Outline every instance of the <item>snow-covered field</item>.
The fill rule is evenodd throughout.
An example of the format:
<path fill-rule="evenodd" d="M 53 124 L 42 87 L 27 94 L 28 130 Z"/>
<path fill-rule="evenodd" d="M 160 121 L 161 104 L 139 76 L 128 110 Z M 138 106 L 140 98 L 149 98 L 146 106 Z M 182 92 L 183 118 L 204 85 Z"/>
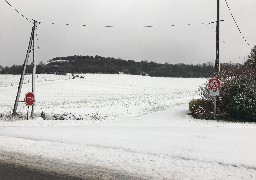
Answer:
<path fill-rule="evenodd" d="M 90 123 L 94 121 L 105 121 L 137 116 L 169 108 L 180 103 L 184 103 L 184 99 L 188 100 L 194 95 L 199 83 L 206 81 L 201 79 L 178 79 L 162 78 L 122 75 L 99 75 L 92 74 L 88 75 L 79 75 L 80 78 L 72 79 L 70 75 L 66 76 L 48 75 L 38 75 L 36 87 L 36 116 L 40 117 L 43 111 L 47 119 L 58 119 L 83 120 L 83 123 Z M 1 93 L 0 98 L 4 100 L 0 102 L 1 109 L 0 113 L 5 114 L 12 110 L 17 90 L 19 76 L 0 76 L 0 83 L 5 85 L 0 89 Z M 31 79 L 26 76 L 20 100 L 23 100 L 26 93 L 31 90 Z M 24 103 L 20 103 L 18 111 L 25 115 L 27 111 Z"/>
<path fill-rule="evenodd" d="M 15 98 L 19 76 L 0 76 L 0 113 L 2 117 L 0 124 L 0 161 L 19 164 L 32 168 L 72 175 L 83 178 L 87 178 L 89 173 L 96 173 L 90 177 L 105 179 L 120 179 L 125 177 L 131 179 L 256 179 L 256 124 L 229 123 L 212 121 L 194 120 L 188 114 L 188 101 L 197 96 L 196 91 L 199 85 L 205 82 L 205 79 L 159 78 L 143 76 L 87 74 L 80 78 L 73 79 L 69 76 L 39 75 L 36 90 L 36 120 L 10 120 L 7 115 L 11 113 L 12 108 Z M 29 90 L 31 84 L 24 84 L 21 98 Z M 26 107 L 21 103 L 18 109 L 19 113 L 26 113 Z M 42 110 L 46 115 L 46 121 L 40 117 Z M 25 82 L 30 81 L 27 76 Z M 67 119 L 65 120 L 51 120 L 53 119 Z"/>

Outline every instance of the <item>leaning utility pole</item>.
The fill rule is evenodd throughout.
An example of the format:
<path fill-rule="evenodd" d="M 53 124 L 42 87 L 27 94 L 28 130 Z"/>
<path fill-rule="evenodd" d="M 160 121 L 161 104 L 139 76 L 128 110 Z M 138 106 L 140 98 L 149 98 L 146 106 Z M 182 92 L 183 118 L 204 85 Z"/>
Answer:
<path fill-rule="evenodd" d="M 22 72 L 19 84 L 17 93 L 15 102 L 12 115 L 17 115 L 17 109 L 20 96 L 21 91 L 24 78 L 24 77 L 26 70 L 27 63 L 29 58 L 29 54 L 30 54 L 34 39 L 34 35 L 35 27 L 36 24 L 34 22 L 34 25 L 33 25 L 31 34 L 29 44 L 26 55 L 25 60 L 23 66 L 23 72 Z"/>
<path fill-rule="evenodd" d="M 217 74 L 220 70 L 219 55 L 220 52 L 219 51 L 220 47 L 219 46 L 220 42 L 219 44 L 220 40 L 219 42 L 220 30 L 220 0 L 217 0 L 217 15 L 216 30 L 216 53 L 215 68 L 215 74 Z"/>

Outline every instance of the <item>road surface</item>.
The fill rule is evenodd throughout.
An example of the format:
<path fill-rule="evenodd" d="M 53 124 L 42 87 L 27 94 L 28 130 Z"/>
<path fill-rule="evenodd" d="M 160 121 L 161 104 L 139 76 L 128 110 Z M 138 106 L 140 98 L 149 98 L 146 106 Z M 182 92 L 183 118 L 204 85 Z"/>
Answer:
<path fill-rule="evenodd" d="M 59 180 L 63 179 L 68 180 L 77 180 L 81 178 L 69 177 L 71 176 L 62 175 L 54 173 L 46 172 L 41 172 L 38 170 L 28 169 L 30 168 L 14 165 L 8 164 L 1 162 L 0 163 L 0 179 L 3 180 L 45 180 Z"/>

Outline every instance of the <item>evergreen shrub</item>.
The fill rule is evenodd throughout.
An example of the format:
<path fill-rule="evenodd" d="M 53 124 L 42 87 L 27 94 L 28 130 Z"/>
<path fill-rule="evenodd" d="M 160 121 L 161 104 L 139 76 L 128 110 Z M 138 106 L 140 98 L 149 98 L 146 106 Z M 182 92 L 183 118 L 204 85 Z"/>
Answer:
<path fill-rule="evenodd" d="M 189 102 L 189 109 L 193 117 L 197 118 L 198 119 L 213 119 L 213 113 L 212 111 L 213 107 L 213 103 L 210 101 L 206 99 L 194 99 Z"/>
<path fill-rule="evenodd" d="M 256 73 L 255 69 L 246 66 L 242 66 L 237 69 L 233 69 L 228 71 L 223 71 L 218 74 L 218 78 L 222 81 L 222 83 L 220 91 L 220 95 L 217 99 L 217 113 L 219 118 L 223 120 L 235 121 L 250 122 L 256 122 Z M 209 96 L 209 92 L 208 83 L 198 89 L 203 99 L 192 100 L 189 104 L 189 109 L 193 116 L 193 117 L 203 119 L 213 119 L 213 103 L 212 97 Z"/>

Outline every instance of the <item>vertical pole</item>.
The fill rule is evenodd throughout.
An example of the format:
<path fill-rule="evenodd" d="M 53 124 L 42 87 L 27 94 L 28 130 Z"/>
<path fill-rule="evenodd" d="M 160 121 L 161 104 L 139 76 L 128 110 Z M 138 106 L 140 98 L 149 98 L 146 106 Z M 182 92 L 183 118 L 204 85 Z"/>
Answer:
<path fill-rule="evenodd" d="M 216 111 L 217 109 L 216 96 L 214 96 L 214 120 L 218 119 L 216 117 L 217 112 L 216 114 Z"/>
<path fill-rule="evenodd" d="M 27 114 L 27 120 L 29 120 L 29 107 L 28 105 Z"/>
<path fill-rule="evenodd" d="M 17 109 L 20 96 L 22 86 L 24 78 L 24 74 L 25 76 L 27 61 L 28 63 L 29 54 L 31 51 L 32 43 L 33 39 L 34 29 L 35 28 L 33 25 L 31 34 L 29 44 L 26 55 L 25 60 L 23 66 L 23 71 L 21 75 L 19 84 L 18 88 L 18 92 L 17 93 L 15 102 L 13 110 L 13 115 L 17 115 Z"/>
<path fill-rule="evenodd" d="M 33 66 L 32 81 L 32 91 L 34 95 L 35 98 L 35 82 L 36 66 L 36 49 L 37 51 L 36 42 L 36 32 L 37 22 L 38 21 L 34 20 L 34 25 L 35 29 L 34 27 L 33 40 L 33 63 L 32 61 Z M 33 103 L 31 113 L 31 117 L 34 118 L 34 105 Z"/>
<path fill-rule="evenodd" d="M 219 58 L 219 52 L 220 54 L 219 49 L 220 49 L 219 46 L 219 42 L 220 26 L 220 0 L 217 0 L 217 15 L 216 30 L 216 53 L 215 68 L 215 72 L 216 76 L 217 74 L 218 73 L 220 69 Z"/>
<path fill-rule="evenodd" d="M 217 75 L 219 73 L 220 69 L 219 57 L 220 49 L 219 42 L 221 41 L 219 40 L 220 34 L 219 36 L 220 32 L 220 0 L 217 0 L 217 14 L 216 31 L 216 52 L 215 69 L 215 75 Z M 216 96 L 214 96 L 214 120 L 216 120 L 216 115 L 217 111 L 216 113 L 217 105 Z"/>

